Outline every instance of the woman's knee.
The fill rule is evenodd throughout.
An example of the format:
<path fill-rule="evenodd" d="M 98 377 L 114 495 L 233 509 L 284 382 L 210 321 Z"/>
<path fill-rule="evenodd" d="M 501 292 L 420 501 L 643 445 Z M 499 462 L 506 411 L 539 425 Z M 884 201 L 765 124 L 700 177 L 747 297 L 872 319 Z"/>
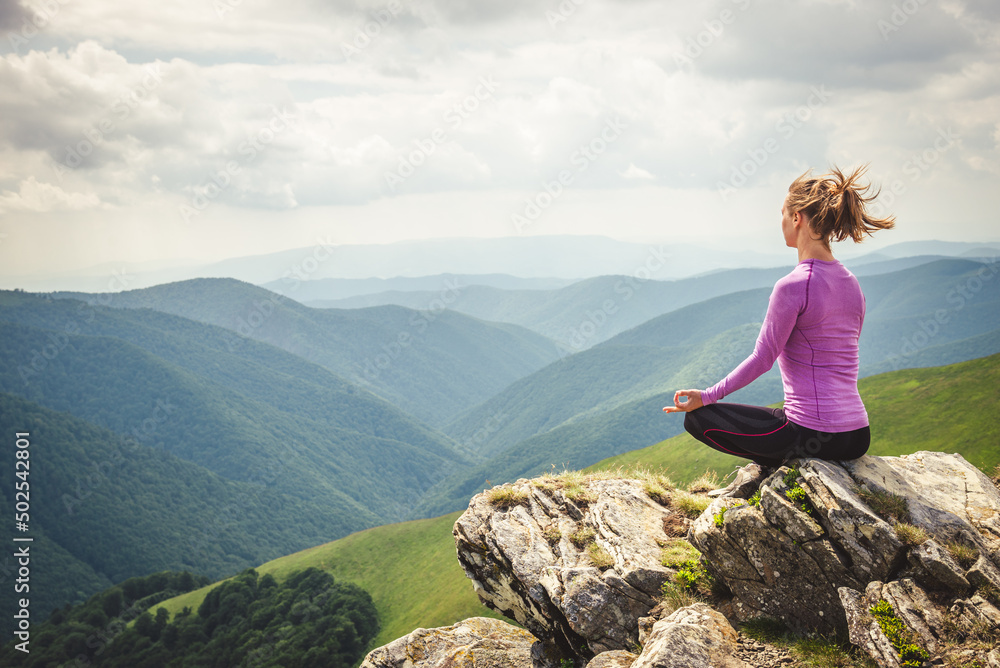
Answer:
<path fill-rule="evenodd" d="M 700 427 L 698 418 L 693 414 L 697 411 L 689 411 L 685 413 L 684 422 L 684 429 L 690 434 L 694 436 L 700 436 L 703 431 Z"/>

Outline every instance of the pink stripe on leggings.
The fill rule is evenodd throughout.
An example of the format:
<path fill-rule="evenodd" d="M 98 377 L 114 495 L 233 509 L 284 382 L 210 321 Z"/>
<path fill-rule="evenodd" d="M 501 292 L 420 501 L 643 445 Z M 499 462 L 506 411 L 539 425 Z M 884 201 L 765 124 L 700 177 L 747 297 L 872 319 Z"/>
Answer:
<path fill-rule="evenodd" d="M 727 434 L 736 436 L 751 437 L 767 436 L 777 432 L 787 426 L 788 422 L 787 419 L 785 423 L 773 431 L 762 434 L 747 434 L 717 429 L 709 429 L 703 432 L 705 437 L 710 439 L 716 445 L 727 453 L 739 456 L 743 456 L 747 453 L 740 453 L 729 450 L 707 435 L 709 432 L 716 431 Z"/>

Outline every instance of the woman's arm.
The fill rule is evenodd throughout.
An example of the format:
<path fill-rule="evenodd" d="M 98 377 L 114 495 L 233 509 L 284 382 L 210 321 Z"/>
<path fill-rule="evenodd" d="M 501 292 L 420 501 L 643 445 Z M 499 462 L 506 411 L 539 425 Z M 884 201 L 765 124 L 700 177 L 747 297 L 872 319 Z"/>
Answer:
<path fill-rule="evenodd" d="M 784 348 L 795 326 L 798 316 L 805 309 L 808 291 L 808 275 L 804 281 L 780 280 L 775 286 L 770 297 L 768 309 L 753 351 L 748 357 L 720 382 L 701 393 L 701 401 L 706 405 L 716 402 L 749 384 L 754 380 L 771 369 L 775 361 Z"/>
<path fill-rule="evenodd" d="M 808 276 L 803 280 L 787 280 L 790 276 L 778 281 L 770 296 L 768 309 L 753 351 L 748 357 L 720 382 L 705 390 L 680 390 L 675 393 L 673 407 L 663 407 L 666 413 L 690 411 L 717 401 L 745 386 L 770 369 L 785 346 L 795 326 L 798 316 L 804 309 L 807 302 L 808 286 Z M 687 397 L 687 401 L 682 403 L 679 399 Z"/>

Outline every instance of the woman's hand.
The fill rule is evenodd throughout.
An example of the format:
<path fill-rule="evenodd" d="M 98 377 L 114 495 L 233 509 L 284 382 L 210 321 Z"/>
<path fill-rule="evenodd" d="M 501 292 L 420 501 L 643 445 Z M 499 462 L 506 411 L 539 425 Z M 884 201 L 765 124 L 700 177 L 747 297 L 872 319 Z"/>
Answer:
<path fill-rule="evenodd" d="M 701 395 L 701 390 L 691 389 L 687 390 L 678 390 L 674 396 L 674 406 L 663 407 L 663 411 L 668 413 L 693 411 L 703 406 Z M 682 397 L 687 399 L 685 402 L 680 401 Z"/>

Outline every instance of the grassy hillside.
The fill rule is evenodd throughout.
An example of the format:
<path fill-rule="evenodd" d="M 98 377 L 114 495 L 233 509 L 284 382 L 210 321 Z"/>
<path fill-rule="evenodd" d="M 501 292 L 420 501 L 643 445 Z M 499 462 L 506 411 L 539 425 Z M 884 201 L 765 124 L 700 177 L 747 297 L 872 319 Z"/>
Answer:
<path fill-rule="evenodd" d="M 442 289 L 419 305 L 420 311 L 394 306 L 349 310 L 310 308 L 275 293 L 232 279 L 196 279 L 116 294 L 109 303 L 116 308 L 149 308 L 228 329 L 230 346 L 238 347 L 249 339 L 266 342 L 323 367 L 356 384 L 360 384 L 431 425 L 439 424 L 500 391 L 503 387 L 559 358 L 555 343 L 531 331 L 511 324 L 487 323 L 447 309 L 460 291 Z M 97 300 L 97 296 L 63 294 L 67 296 Z"/>
<path fill-rule="evenodd" d="M 730 370 L 752 350 L 759 329 L 759 325 L 739 323 L 742 313 L 736 309 L 730 311 L 731 329 L 723 325 L 706 335 L 699 333 L 663 337 L 658 345 L 650 342 L 616 344 L 617 339 L 564 359 L 512 384 L 502 392 L 445 426 L 444 431 L 457 441 L 472 444 L 476 452 L 484 456 L 495 456 L 518 443 L 568 423 L 612 411 L 625 404 L 684 387 L 710 384 Z M 747 388 L 743 401 L 772 401 L 780 397 L 780 385 L 766 384 Z M 677 323 L 698 322 L 697 311 L 714 310 L 715 299 L 701 305 L 683 308 Z M 766 305 L 766 295 L 740 292 L 740 303 L 747 304 L 745 318 L 751 319 L 750 311 L 757 311 L 753 296 Z M 494 425 L 484 435 L 480 430 L 488 424 Z M 493 415 L 503 418 L 491 422 Z M 732 302 L 729 296 L 718 299 Z"/>
<path fill-rule="evenodd" d="M 437 518 L 375 528 L 264 564 L 257 570 L 282 575 L 309 565 L 331 570 L 339 581 L 354 582 L 372 593 L 384 627 L 374 643 L 382 644 L 414 630 L 448 624 L 472 615 L 491 614 L 478 603 L 470 584 L 457 564 L 451 530 L 459 512 Z M 898 455 L 925 449 L 959 453 L 989 473 L 1000 461 L 1000 451 L 996 447 L 1000 434 L 1000 396 L 994 391 L 1000 381 L 1000 354 L 987 358 L 939 368 L 900 371 L 862 380 L 861 389 L 872 418 L 874 438 L 871 454 Z M 602 470 L 637 467 L 665 470 L 675 483 L 685 484 L 711 469 L 726 474 L 743 461 L 711 451 L 684 434 L 657 444 L 602 461 L 589 469 Z M 174 614 L 186 606 L 196 608 L 210 587 L 172 599 L 164 604 Z"/>
<path fill-rule="evenodd" d="M 875 455 L 896 456 L 923 450 L 957 452 L 986 473 L 991 473 L 1000 462 L 1000 395 L 996 389 L 1000 384 L 1000 353 L 987 357 L 942 367 L 900 370 L 863 379 L 859 383 L 859 390 L 868 410 L 872 431 L 872 444 L 868 453 Z M 591 466 L 588 470 L 608 470 L 637 467 L 663 470 L 677 483 L 687 483 L 709 470 L 727 474 L 746 461 L 719 453 L 703 445 L 685 433 L 651 446 L 606 459 Z M 679 421 L 683 418 L 678 415 L 670 418 Z"/>
<path fill-rule="evenodd" d="M 381 629 L 373 644 L 378 647 L 419 627 L 430 628 L 451 624 L 473 616 L 501 617 L 480 603 L 456 559 L 452 528 L 459 514 L 455 512 L 446 516 L 378 527 L 262 564 L 256 569 L 261 575 L 271 574 L 280 581 L 293 572 L 310 567 L 316 567 L 331 572 L 337 581 L 353 583 L 363 588 L 372 596 L 379 613 Z M 217 583 L 166 601 L 163 605 L 172 615 L 186 607 L 197 608 Z"/>
<path fill-rule="evenodd" d="M 750 353 L 767 305 L 770 289 L 755 289 L 716 297 L 658 317 L 583 352 L 555 363 L 517 382 L 444 428 L 454 439 L 471 443 L 489 460 L 439 483 L 422 502 L 425 512 L 442 512 L 459 506 L 467 492 L 488 479 L 497 483 L 538 472 L 545 461 L 583 467 L 614 453 L 630 449 L 629 443 L 672 435 L 680 431 L 679 423 L 666 421 L 656 412 L 634 408 L 668 400 L 674 390 L 686 387 L 706 387 L 719 380 Z M 893 368 L 950 363 L 997 352 L 1000 333 L 1000 280 L 982 280 L 994 266 L 966 260 L 946 259 L 860 279 L 869 301 L 860 347 L 861 376 Z M 726 400 L 766 405 L 782 398 L 776 368 L 768 374 Z M 621 413 L 632 412 L 632 420 L 622 423 Z"/>
<path fill-rule="evenodd" d="M 325 536 L 350 533 L 372 520 L 346 506 L 293 497 L 259 481 L 229 481 L 201 467 L 63 413 L 52 411 L 13 395 L 0 393 L 0 433 L 30 432 L 30 537 L 34 537 L 31 570 L 32 614 L 42 621 L 56 607 L 79 601 L 122 580 L 160 570 L 188 570 L 218 578 L 287 552 L 290 546 L 313 545 Z M 13 518 L 15 476 L 7 466 L 0 480 L 0 509 L 6 518 Z M 3 596 L 0 631 L 11 630 L 13 597 Z M 0 572 L 0 580 L 9 583 L 14 576 L 11 559 Z M 9 537 L 15 527 L 11 521 L 2 534 Z"/>
<path fill-rule="evenodd" d="M 583 468 L 610 455 L 630 451 L 641 445 L 682 431 L 682 423 L 662 413 L 662 407 L 671 401 L 677 387 L 704 386 L 715 375 L 724 373 L 741 359 L 746 349 L 752 348 L 756 327 L 743 327 L 687 349 L 683 354 L 668 354 L 663 351 L 636 346 L 619 349 L 610 362 L 597 369 L 611 379 L 623 372 L 621 349 L 634 354 L 636 373 L 653 375 L 662 370 L 662 378 L 646 378 L 647 386 L 654 389 L 650 392 L 621 392 L 619 402 L 605 402 L 598 408 L 572 415 L 561 424 L 530 436 L 494 453 L 489 459 L 443 480 L 426 493 L 419 506 L 419 515 L 436 515 L 463 506 L 469 496 L 483 489 L 487 480 L 496 484 L 552 470 Z M 515 428 L 533 418 L 544 419 L 547 410 L 559 417 L 561 406 L 556 402 L 546 402 L 544 392 L 537 396 L 517 397 L 524 403 L 517 408 L 505 408 L 498 414 L 505 418 L 496 423 L 497 432 L 502 432 L 508 418 Z M 768 403 L 781 395 L 780 378 L 775 368 L 750 386 L 731 395 L 732 400 L 750 403 Z M 592 386 L 582 385 L 579 394 L 583 396 L 610 394 L 614 386 L 595 371 Z M 580 354 L 591 358 L 607 353 L 600 347 Z"/>

